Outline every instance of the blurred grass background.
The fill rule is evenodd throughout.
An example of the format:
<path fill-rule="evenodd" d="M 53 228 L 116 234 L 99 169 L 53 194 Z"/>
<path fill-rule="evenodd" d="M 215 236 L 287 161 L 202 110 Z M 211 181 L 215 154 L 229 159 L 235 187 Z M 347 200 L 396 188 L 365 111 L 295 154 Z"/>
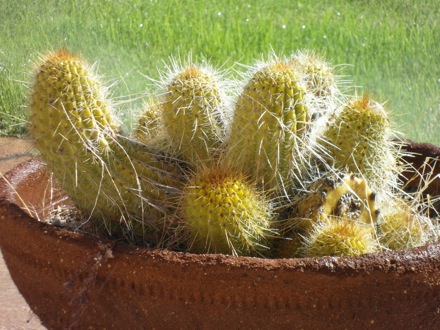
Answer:
<path fill-rule="evenodd" d="M 163 68 L 171 56 L 185 58 L 190 51 L 194 60 L 206 59 L 214 66 L 242 68 L 235 63 L 250 64 L 273 50 L 279 55 L 287 55 L 299 49 L 313 49 L 336 65 L 347 64 L 338 72 L 349 77 L 358 94 L 366 92 L 381 102 L 386 102 L 398 129 L 407 137 L 422 142 L 440 143 L 440 133 L 437 127 L 440 122 L 440 4 L 438 0 L 350 0 L 293 1 L 261 0 L 257 1 L 229 0 L 206 1 L 200 0 L 65 0 L 16 1 L 0 0 L 0 108 L 0 135 L 26 135 L 26 100 L 31 80 L 32 64 L 47 51 L 64 47 L 85 57 L 91 62 L 98 62 L 97 71 L 112 88 L 112 94 L 119 106 L 119 113 L 126 125 L 131 126 L 133 115 L 138 112 L 151 89 L 151 83 L 145 76 L 158 78 L 158 69 Z"/>

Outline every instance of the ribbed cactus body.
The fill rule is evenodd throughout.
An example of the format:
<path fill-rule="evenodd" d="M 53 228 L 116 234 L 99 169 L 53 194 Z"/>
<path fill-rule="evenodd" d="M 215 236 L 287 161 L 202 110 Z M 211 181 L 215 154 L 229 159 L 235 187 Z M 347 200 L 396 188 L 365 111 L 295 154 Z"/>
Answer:
<path fill-rule="evenodd" d="M 190 236 L 190 247 L 193 251 L 205 253 L 221 253 L 237 255 L 253 255 L 267 249 L 268 240 L 273 234 L 271 220 L 271 205 L 256 191 L 254 186 L 247 183 L 241 175 L 237 175 L 219 168 L 212 168 L 196 174 L 183 190 L 180 212 Z"/>
<path fill-rule="evenodd" d="M 321 136 L 322 141 L 326 141 L 325 146 L 327 153 L 324 157 L 331 167 L 354 173 L 365 178 L 373 189 L 379 192 L 392 186 L 396 186 L 396 181 L 397 165 L 393 150 L 393 145 L 391 139 L 391 130 L 389 120 L 386 112 L 380 104 L 365 96 L 362 98 L 356 98 L 349 101 L 329 119 Z"/>
<path fill-rule="evenodd" d="M 156 145 L 163 137 L 163 128 L 164 130 L 162 119 L 162 105 L 159 103 L 155 103 L 151 102 L 151 103 L 147 105 L 146 109 L 142 111 L 140 115 L 136 126 L 132 135 L 137 140 L 145 144 L 150 145 Z"/>
<path fill-rule="evenodd" d="M 304 150 L 304 141 L 299 141 L 308 128 L 309 118 L 309 112 L 303 101 L 305 90 L 298 70 L 287 60 L 277 59 L 260 68 L 252 77 L 239 96 L 236 104 L 234 116 L 226 154 L 226 161 L 234 167 L 242 171 L 253 178 L 266 190 L 287 191 L 292 183 L 297 181 L 302 169 L 300 150 Z"/>
<path fill-rule="evenodd" d="M 101 184 L 99 179 L 105 171 L 105 165 L 103 161 L 110 151 L 110 143 L 116 136 L 117 123 L 111 116 L 110 105 L 98 80 L 81 60 L 63 51 L 51 54 L 43 60 L 36 74 L 31 106 L 30 131 L 35 140 L 36 146 L 69 195 L 78 203 L 81 208 L 88 210 L 95 210 L 105 209 L 108 205 L 104 197 L 97 193 Z"/>
<path fill-rule="evenodd" d="M 297 51 L 291 58 L 291 62 L 298 64 L 305 74 L 305 79 L 308 90 L 318 97 L 323 98 L 328 101 L 330 97 L 334 97 L 338 92 L 337 82 L 334 73 L 334 67 L 315 53 L 308 51 Z"/>
<path fill-rule="evenodd" d="M 104 91 L 96 77 L 91 74 L 90 69 L 85 67 L 79 59 L 71 57 L 67 52 L 61 51 L 50 55 L 46 58 L 39 68 L 35 78 L 35 88 L 32 98 L 32 123 L 31 130 L 38 146 L 52 147 L 53 142 L 49 139 L 45 139 L 51 134 L 61 131 L 66 134 L 62 139 L 58 134 L 59 141 L 67 140 L 72 136 L 78 136 L 87 142 L 89 150 L 101 155 L 107 151 L 108 141 L 116 133 L 117 123 L 112 117 L 109 103 L 106 98 Z"/>
<path fill-rule="evenodd" d="M 304 251 L 304 255 L 308 257 L 337 256 L 352 256 L 375 252 L 377 249 L 377 244 L 374 238 L 373 231 L 371 226 L 344 218 L 335 218 L 328 222 L 314 225 L 313 230 L 305 245 Z"/>
<path fill-rule="evenodd" d="M 289 58 L 293 64 L 303 71 L 305 84 L 309 95 L 307 99 L 307 105 L 310 111 L 311 121 L 315 120 L 328 112 L 333 110 L 341 101 L 342 97 L 342 93 L 339 89 L 337 77 L 335 75 L 335 68 L 327 61 L 317 54 L 311 51 L 298 51 Z"/>
<path fill-rule="evenodd" d="M 400 199 L 396 199 L 390 203 L 381 215 L 379 225 L 379 234 L 380 242 L 387 248 L 393 250 L 406 249 L 422 245 L 427 239 L 428 224 L 431 220 L 427 219 L 423 222 L 423 217 L 419 214 L 406 202 Z"/>
<path fill-rule="evenodd" d="M 31 133 L 35 140 L 36 146 L 47 163 L 68 194 L 77 205 L 93 218 L 103 222 L 109 231 L 119 231 L 124 227 L 131 229 L 139 224 L 146 232 L 154 220 L 162 216 L 166 207 L 163 202 L 168 197 L 169 191 L 163 187 L 178 185 L 176 170 L 168 171 L 172 166 L 164 162 L 160 154 L 130 139 L 122 138 L 118 135 L 116 121 L 112 118 L 110 103 L 106 98 L 104 89 L 89 67 L 79 58 L 69 54 L 65 50 L 49 55 L 44 59 L 37 70 L 31 105 L 32 114 L 30 119 Z M 143 235 L 143 231 L 135 233 Z"/>
<path fill-rule="evenodd" d="M 226 108 L 226 98 L 221 86 L 220 78 L 214 71 L 199 67 L 195 65 L 191 65 L 182 69 L 171 77 L 171 81 L 167 83 L 162 107 L 164 126 L 170 138 L 173 147 L 185 160 L 194 165 L 198 163 L 212 160 L 224 138 L 225 129 L 224 125 Z"/>

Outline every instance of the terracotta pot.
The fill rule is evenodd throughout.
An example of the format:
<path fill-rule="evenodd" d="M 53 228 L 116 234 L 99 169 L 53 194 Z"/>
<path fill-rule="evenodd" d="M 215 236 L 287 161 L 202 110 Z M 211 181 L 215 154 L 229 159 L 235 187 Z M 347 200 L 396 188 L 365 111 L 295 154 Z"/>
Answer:
<path fill-rule="evenodd" d="M 220 255 L 199 255 L 133 247 L 122 242 L 101 240 L 36 221 L 37 216 L 42 217 L 55 205 L 70 203 L 60 191 L 48 191 L 50 177 L 44 164 L 38 159 L 34 159 L 10 171 L 6 177 L 9 183 L 0 182 L 0 245 L 11 274 L 18 288 L 33 310 L 48 328 L 177 329 L 223 329 L 232 328 L 255 329 L 259 328 L 356 329 L 378 328 L 383 329 L 440 329 L 440 243 L 433 244 L 405 251 L 369 254 L 357 257 L 334 257 L 272 260 Z M 425 157 L 433 154 L 425 148 L 425 154 L 414 159 L 423 163 Z M 31 216 L 20 207 L 24 203 L 30 207 Z"/>

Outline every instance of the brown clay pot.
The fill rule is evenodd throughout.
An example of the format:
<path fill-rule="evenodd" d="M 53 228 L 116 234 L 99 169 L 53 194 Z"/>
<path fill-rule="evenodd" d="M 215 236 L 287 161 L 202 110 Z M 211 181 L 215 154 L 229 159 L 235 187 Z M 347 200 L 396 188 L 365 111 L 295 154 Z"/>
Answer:
<path fill-rule="evenodd" d="M 37 158 L 19 166 L 7 174 L 8 183 L 0 182 L 0 245 L 11 274 L 18 288 L 33 310 L 48 328 L 145 329 L 286 329 L 440 329 L 440 243 L 433 244 L 405 251 L 370 254 L 356 257 L 333 257 L 271 260 L 255 258 L 218 255 L 200 255 L 134 247 L 119 241 L 102 240 L 39 222 L 35 218 L 42 217 L 55 205 L 69 203 L 60 190 L 49 193 L 48 184 L 50 177 L 44 164 Z M 416 166 L 432 153 L 425 148 L 424 154 L 414 158 Z M 30 208 L 31 216 L 21 208 L 24 202 Z M 412 177 L 408 171 L 405 176 Z"/>

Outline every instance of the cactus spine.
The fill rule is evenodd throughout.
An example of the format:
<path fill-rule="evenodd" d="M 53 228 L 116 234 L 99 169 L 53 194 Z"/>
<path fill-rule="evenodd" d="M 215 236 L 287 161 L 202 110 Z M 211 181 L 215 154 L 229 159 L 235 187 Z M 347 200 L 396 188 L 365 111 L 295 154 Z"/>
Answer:
<path fill-rule="evenodd" d="M 152 220 L 161 217 L 166 206 L 163 202 L 170 193 L 169 186 L 175 186 L 179 181 L 175 178 L 177 169 L 173 168 L 174 174 L 169 170 L 174 166 L 164 161 L 165 157 L 151 148 L 141 147 L 134 141 L 119 136 L 117 123 L 111 115 L 111 106 L 105 95 L 105 90 L 89 66 L 80 58 L 63 50 L 47 55 L 37 69 L 31 104 L 30 130 L 38 150 L 66 191 L 78 207 L 105 225 L 111 233 L 121 226 L 130 229 L 137 228 L 137 234 L 141 236 L 151 229 Z"/>
<path fill-rule="evenodd" d="M 189 244 L 192 251 L 206 253 L 221 253 L 237 255 L 254 255 L 266 251 L 269 237 L 273 235 L 271 220 L 272 213 L 270 204 L 262 195 L 258 193 L 254 186 L 248 183 L 243 176 L 217 167 L 213 167 L 195 174 L 183 190 L 180 209 L 180 213 L 190 237 Z"/>
<path fill-rule="evenodd" d="M 381 105 L 368 97 L 353 98 L 328 118 L 322 117 L 326 123 L 320 139 L 325 142 L 326 155 L 323 156 L 331 167 L 344 171 L 352 172 L 366 179 L 373 190 L 380 192 L 387 191 L 396 184 L 398 170 L 393 143 L 391 139 L 392 133 L 387 113 Z"/>
<path fill-rule="evenodd" d="M 430 221 L 429 219 L 425 219 L 419 214 L 406 202 L 402 199 L 396 199 L 389 204 L 387 208 L 380 217 L 379 226 L 379 240 L 382 245 L 392 250 L 405 249 L 422 245 L 425 242 L 428 235 L 427 231 Z"/>
<path fill-rule="evenodd" d="M 223 85 L 219 75 L 212 70 L 194 65 L 190 65 L 171 75 L 170 81 L 166 83 L 163 105 L 163 122 L 173 147 L 185 160 L 194 165 L 198 163 L 212 160 L 224 138 L 227 106 L 227 99 L 222 89 Z"/>
<path fill-rule="evenodd" d="M 344 218 L 333 218 L 328 222 L 314 225 L 313 230 L 305 245 L 304 251 L 304 255 L 308 257 L 337 256 L 351 256 L 375 252 L 377 249 L 377 244 L 374 238 L 373 231 L 371 226 Z"/>
<path fill-rule="evenodd" d="M 142 143 L 149 145 L 156 145 L 158 139 L 163 138 L 162 129 L 163 131 L 163 124 L 161 119 L 162 115 L 162 105 L 159 103 L 155 103 L 151 101 L 142 112 L 138 119 L 138 121 L 133 133 L 133 138 Z"/>
<path fill-rule="evenodd" d="M 51 169 L 74 201 L 83 209 L 89 211 L 98 210 L 107 204 L 99 193 L 92 197 L 86 193 L 92 189 L 94 194 L 101 184 L 95 177 L 101 177 L 104 169 L 101 159 L 110 152 L 109 142 L 115 138 L 116 134 L 117 124 L 111 115 L 110 105 L 96 77 L 91 74 L 91 70 L 82 63 L 80 59 L 73 56 L 64 51 L 60 51 L 46 56 L 37 69 L 31 106 L 30 131 L 35 140 L 36 146 Z"/>
<path fill-rule="evenodd" d="M 307 89 L 313 96 L 308 98 L 308 104 L 311 114 L 311 119 L 315 120 L 323 115 L 327 112 L 333 110 L 340 101 L 338 100 L 343 98 L 339 89 L 334 67 L 328 62 L 312 51 L 298 51 L 290 57 L 292 63 L 302 69 Z"/>
<path fill-rule="evenodd" d="M 252 177 L 266 190 L 273 190 L 287 194 L 294 183 L 298 183 L 303 167 L 300 150 L 304 149 L 305 142 L 300 140 L 308 129 L 309 119 L 309 112 L 304 102 L 305 90 L 300 71 L 286 59 L 276 59 L 264 64 L 256 71 L 239 96 L 236 104 L 234 116 L 226 154 L 226 162 L 230 165 Z"/>
<path fill-rule="evenodd" d="M 338 89 L 334 73 L 334 68 L 326 61 L 319 57 L 316 53 L 308 51 L 299 51 L 291 57 L 292 62 L 297 62 L 306 74 L 307 88 L 315 94 L 316 96 L 325 98 L 333 96 L 337 93 Z"/>

